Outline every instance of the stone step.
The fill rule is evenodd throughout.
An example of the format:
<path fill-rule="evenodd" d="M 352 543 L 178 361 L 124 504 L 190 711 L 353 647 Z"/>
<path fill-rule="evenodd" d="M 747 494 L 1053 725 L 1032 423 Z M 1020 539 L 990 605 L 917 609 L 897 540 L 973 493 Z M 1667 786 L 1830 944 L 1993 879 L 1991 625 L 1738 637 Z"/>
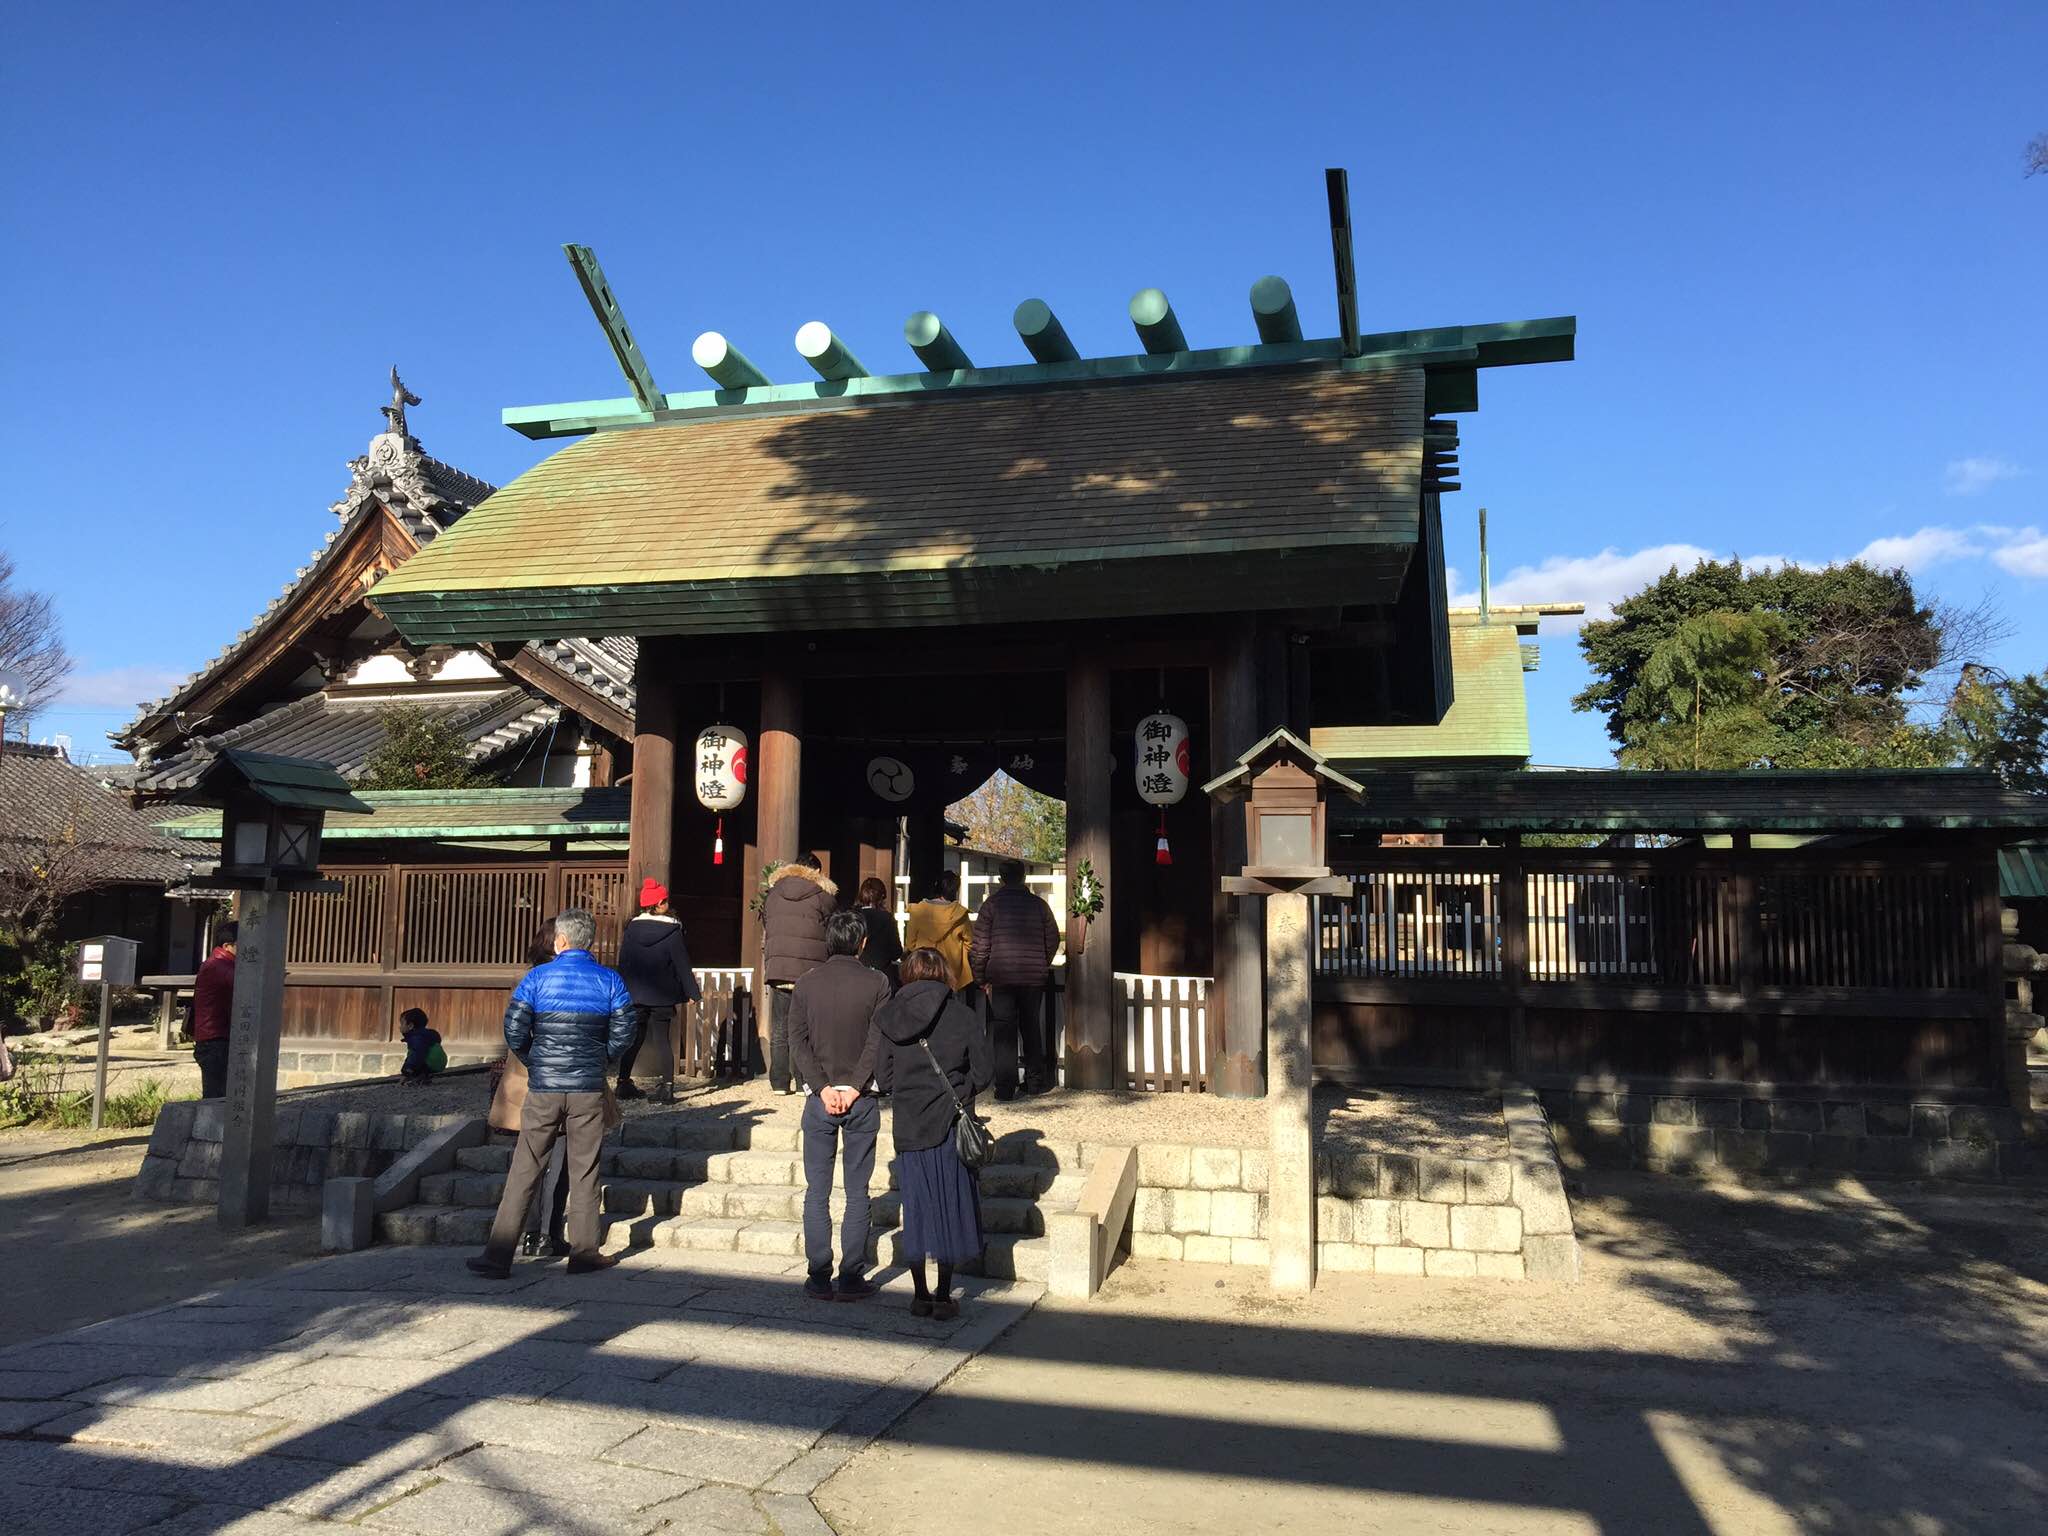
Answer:
<path fill-rule="evenodd" d="M 687 1250 L 741 1252 L 799 1259 L 803 1254 L 801 1221 L 756 1221 L 710 1218 L 620 1217 L 606 1218 L 602 1247 L 609 1253 L 656 1246 Z M 399 1245 L 439 1245 L 481 1248 L 487 1239 L 493 1212 L 473 1207 L 413 1205 L 379 1216 L 377 1226 L 379 1241 Z M 981 1265 L 962 1266 L 964 1272 L 978 1272 L 989 1277 L 1044 1282 L 1049 1272 L 1050 1240 L 1044 1236 L 989 1230 Z M 871 1240 L 871 1252 L 877 1264 L 901 1264 L 900 1229 L 878 1225 Z"/>

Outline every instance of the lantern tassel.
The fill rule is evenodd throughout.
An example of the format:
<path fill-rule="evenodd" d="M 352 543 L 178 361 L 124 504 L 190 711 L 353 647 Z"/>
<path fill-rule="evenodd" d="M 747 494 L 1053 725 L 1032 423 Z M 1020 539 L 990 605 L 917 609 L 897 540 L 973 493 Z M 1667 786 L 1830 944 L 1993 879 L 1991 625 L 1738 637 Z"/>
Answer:
<path fill-rule="evenodd" d="M 715 828 L 713 862 L 715 866 L 722 865 L 724 861 L 724 848 L 722 830 L 722 816 L 716 820 Z"/>
<path fill-rule="evenodd" d="M 1155 864 L 1169 867 L 1173 862 L 1167 832 L 1165 812 L 1162 807 L 1159 818 L 1155 859 Z"/>

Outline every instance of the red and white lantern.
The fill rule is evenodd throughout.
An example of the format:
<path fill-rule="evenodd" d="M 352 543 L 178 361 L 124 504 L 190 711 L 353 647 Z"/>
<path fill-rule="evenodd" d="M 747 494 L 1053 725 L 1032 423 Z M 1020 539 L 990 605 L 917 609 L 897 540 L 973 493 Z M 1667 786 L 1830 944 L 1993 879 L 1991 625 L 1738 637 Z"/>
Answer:
<path fill-rule="evenodd" d="M 1190 774 L 1190 750 L 1188 729 L 1181 717 L 1162 711 L 1146 716 L 1135 729 L 1135 778 L 1139 797 L 1160 810 L 1155 859 L 1162 866 L 1173 862 L 1167 835 L 1165 808 L 1180 802 L 1187 792 Z"/>
<path fill-rule="evenodd" d="M 713 862 L 715 866 L 724 863 L 722 814 L 744 803 L 748 769 L 748 738 L 743 731 L 728 725 L 713 725 L 702 730 L 696 740 L 692 774 L 697 801 L 718 816 L 715 828 Z"/>

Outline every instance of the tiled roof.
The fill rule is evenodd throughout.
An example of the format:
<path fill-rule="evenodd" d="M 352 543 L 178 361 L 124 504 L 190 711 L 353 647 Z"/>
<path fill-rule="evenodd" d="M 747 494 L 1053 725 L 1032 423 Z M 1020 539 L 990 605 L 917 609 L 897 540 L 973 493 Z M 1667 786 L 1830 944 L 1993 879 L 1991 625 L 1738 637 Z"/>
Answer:
<path fill-rule="evenodd" d="M 631 714 L 636 709 L 634 677 L 639 642 L 633 635 L 595 639 L 567 638 L 529 642 L 528 649 L 572 679 Z"/>
<path fill-rule="evenodd" d="M 350 486 L 329 508 L 340 521 L 276 597 L 218 653 L 164 697 L 141 705 L 134 719 L 111 738 L 125 744 L 154 721 L 176 709 L 269 629 L 290 607 L 293 596 L 324 569 L 327 561 L 374 505 L 386 506 L 420 545 L 425 546 L 493 492 L 494 486 L 425 454 L 416 438 L 387 431 L 372 439 L 368 452 L 349 462 Z"/>
<path fill-rule="evenodd" d="M 10 742 L 0 754 L 0 868 L 29 854 L 42 862 L 55 847 L 71 848 L 95 878 L 115 882 L 175 883 L 186 875 L 185 851 L 119 796 L 102 787 L 88 770 L 72 765 L 54 748 Z"/>
<path fill-rule="evenodd" d="M 1664 772 L 1608 770 L 1562 771 L 1445 770 L 1408 772 L 1390 769 L 1360 773 L 1365 793 L 1361 803 L 1332 801 L 1332 824 L 1341 830 L 1406 831 L 1618 831 L 1681 833 L 1715 831 L 2005 830 L 2026 834 L 2048 829 L 2048 796 L 2031 796 L 2005 788 L 1992 773 L 1973 770 Z"/>
<path fill-rule="evenodd" d="M 1489 759 L 1525 764 L 1531 752 L 1523 661 L 1514 622 L 1480 624 L 1454 615 L 1450 631 L 1455 700 L 1439 724 L 1427 726 L 1324 727 L 1313 731 L 1312 745 L 1327 756 L 1350 765 L 1423 760 Z"/>
<path fill-rule="evenodd" d="M 786 415 L 729 417 L 601 433 L 543 460 L 378 584 L 372 599 L 415 643 L 562 634 L 703 633 L 827 627 L 848 622 L 917 624 L 1175 611 L 1390 600 L 1418 535 L 1425 375 L 1419 367 L 1370 372 L 1293 371 L 1085 386 L 1029 393 L 871 402 Z"/>
<path fill-rule="evenodd" d="M 470 742 L 470 760 L 482 762 L 507 750 L 559 719 L 559 706 L 537 700 L 525 687 L 515 686 L 490 692 L 358 699 L 327 693 L 313 694 L 218 735 L 195 739 L 179 757 L 155 763 L 136 785 L 142 793 L 164 795 L 191 787 L 219 749 L 236 748 L 302 758 L 329 765 L 352 781 L 385 736 L 383 714 L 393 703 L 404 703 L 442 721 Z"/>
<path fill-rule="evenodd" d="M 330 813 L 323 824 L 323 840 L 382 838 L 423 839 L 457 837 L 620 837 L 629 829 L 630 791 L 624 788 L 489 788 L 463 791 L 364 791 L 357 797 L 372 807 L 372 814 Z M 217 840 L 220 834 L 220 812 L 207 810 L 165 822 L 163 830 L 180 839 Z"/>

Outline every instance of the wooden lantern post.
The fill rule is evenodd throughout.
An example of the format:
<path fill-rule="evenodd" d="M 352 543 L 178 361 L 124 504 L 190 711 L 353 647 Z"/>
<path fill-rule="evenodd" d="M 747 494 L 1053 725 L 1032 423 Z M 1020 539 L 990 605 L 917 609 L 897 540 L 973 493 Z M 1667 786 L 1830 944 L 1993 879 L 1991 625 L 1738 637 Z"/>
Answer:
<path fill-rule="evenodd" d="M 1280 728 L 1243 753 L 1235 766 L 1203 787 L 1214 799 L 1244 798 L 1247 857 L 1242 873 L 1222 877 L 1222 890 L 1230 895 L 1264 897 L 1266 919 L 1265 1025 L 1267 1098 L 1271 1141 L 1269 1207 L 1270 1281 L 1276 1291 L 1299 1294 L 1312 1290 L 1316 1272 L 1316 1190 L 1313 1113 L 1311 896 L 1353 894 L 1353 881 L 1333 876 L 1327 862 L 1326 797 L 1331 788 L 1355 798 L 1364 791 L 1293 734 Z"/>
<path fill-rule="evenodd" d="M 223 1113 L 218 1215 L 221 1226 L 235 1230 L 267 1219 L 269 1211 L 277 1069 L 281 1028 L 289 901 L 294 891 L 339 891 L 339 883 L 318 878 L 321 826 L 328 810 L 371 814 L 371 808 L 351 795 L 346 782 L 327 765 L 290 757 L 229 750 L 219 753 L 194 786 L 192 799 L 222 805 L 221 863 L 210 883 L 242 892 L 230 1020 L 228 1081 Z"/>

